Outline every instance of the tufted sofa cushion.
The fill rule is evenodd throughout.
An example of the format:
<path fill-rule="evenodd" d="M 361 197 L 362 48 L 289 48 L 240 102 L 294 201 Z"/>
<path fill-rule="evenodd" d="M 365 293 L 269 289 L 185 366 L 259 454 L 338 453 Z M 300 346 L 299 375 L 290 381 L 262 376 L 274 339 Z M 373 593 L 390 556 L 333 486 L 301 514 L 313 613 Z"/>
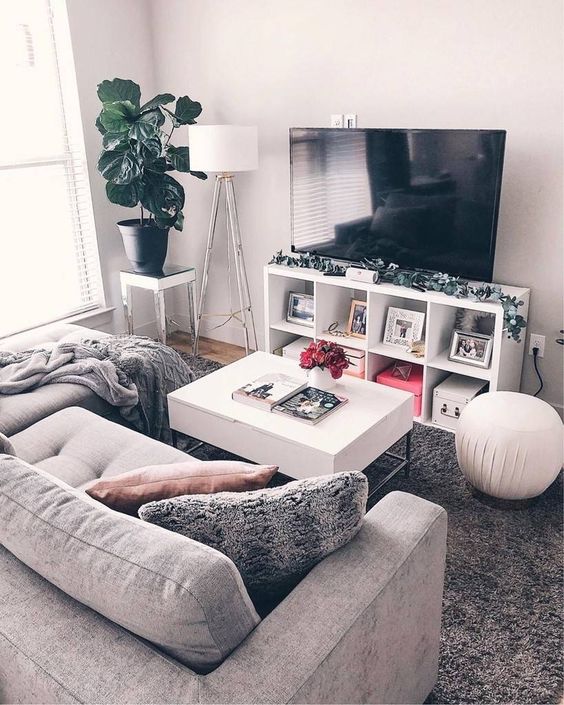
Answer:
<path fill-rule="evenodd" d="M 51 348 L 59 342 L 79 341 L 85 338 L 100 338 L 107 337 L 109 334 L 82 326 L 66 323 L 54 323 L 38 327 L 28 331 L 5 337 L 0 338 L 0 350 L 12 351 L 16 352 L 30 349 L 36 347 L 40 347 Z"/>
<path fill-rule="evenodd" d="M 188 458 L 185 453 L 94 414 L 82 408 L 72 407 L 60 411 L 36 423 L 10 438 L 18 457 L 36 466 L 76 488 L 81 488 L 91 481 L 104 477 L 109 477 L 147 465 L 183 461 Z"/>

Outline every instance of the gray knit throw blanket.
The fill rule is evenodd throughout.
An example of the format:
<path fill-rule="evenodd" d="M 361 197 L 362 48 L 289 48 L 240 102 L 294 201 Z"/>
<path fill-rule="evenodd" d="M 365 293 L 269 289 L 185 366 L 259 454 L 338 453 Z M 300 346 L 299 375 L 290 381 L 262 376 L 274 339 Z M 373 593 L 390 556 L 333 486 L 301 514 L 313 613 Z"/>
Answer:
<path fill-rule="evenodd" d="M 8 395 L 31 391 L 37 387 L 55 383 L 74 383 L 86 386 L 111 405 L 118 407 L 122 417 L 138 430 L 159 440 L 169 442 L 171 436 L 168 419 L 166 394 L 193 381 L 194 376 L 188 365 L 174 349 L 148 338 L 137 336 L 109 336 L 98 340 L 92 339 L 75 342 L 60 343 L 51 349 L 36 349 L 20 352 L 0 352 L 0 394 Z"/>

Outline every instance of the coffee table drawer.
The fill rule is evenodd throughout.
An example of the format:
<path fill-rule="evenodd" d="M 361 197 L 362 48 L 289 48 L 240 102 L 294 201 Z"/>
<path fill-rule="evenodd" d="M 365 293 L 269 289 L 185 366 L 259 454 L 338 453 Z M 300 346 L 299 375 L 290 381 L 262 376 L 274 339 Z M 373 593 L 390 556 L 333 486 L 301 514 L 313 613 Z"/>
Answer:
<path fill-rule="evenodd" d="M 297 444 L 252 427 L 233 419 L 229 419 L 184 405 L 170 400 L 169 405 L 170 426 L 175 430 L 260 464 L 276 464 L 281 472 L 291 477 L 299 479 L 334 472 L 334 457 L 317 450 Z"/>

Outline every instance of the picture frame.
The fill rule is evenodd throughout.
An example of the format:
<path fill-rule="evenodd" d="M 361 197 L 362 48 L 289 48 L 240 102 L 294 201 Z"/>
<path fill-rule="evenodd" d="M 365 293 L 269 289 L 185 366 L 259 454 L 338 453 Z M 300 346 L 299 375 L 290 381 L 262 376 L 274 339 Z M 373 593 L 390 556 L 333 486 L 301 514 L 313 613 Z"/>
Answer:
<path fill-rule="evenodd" d="M 306 294 L 301 292 L 289 292 L 288 305 L 286 318 L 287 322 L 307 327 L 314 327 L 314 296 L 310 294 Z"/>
<path fill-rule="evenodd" d="M 453 361 L 486 369 L 490 368 L 493 346 L 493 337 L 491 336 L 478 333 L 464 331 L 455 329 L 452 334 L 450 350 L 448 359 Z"/>
<path fill-rule="evenodd" d="M 384 344 L 393 345 L 408 349 L 416 341 L 420 341 L 423 337 L 425 317 L 425 313 L 417 311 L 393 307 L 389 307 L 388 310 L 384 335 Z"/>
<path fill-rule="evenodd" d="M 349 336 L 360 338 L 366 338 L 367 324 L 367 302 L 362 300 L 356 300 L 352 299 L 351 303 L 348 322 L 346 331 Z"/>

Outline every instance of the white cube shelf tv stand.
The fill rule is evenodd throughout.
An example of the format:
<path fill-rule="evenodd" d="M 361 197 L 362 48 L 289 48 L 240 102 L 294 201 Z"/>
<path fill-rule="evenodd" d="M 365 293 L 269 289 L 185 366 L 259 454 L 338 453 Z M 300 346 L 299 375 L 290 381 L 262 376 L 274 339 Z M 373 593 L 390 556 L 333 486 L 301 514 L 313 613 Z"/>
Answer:
<path fill-rule="evenodd" d="M 418 421 L 431 422 L 433 389 L 451 373 L 488 381 L 490 391 L 504 390 L 519 391 L 527 329 L 522 329 L 520 342 L 509 339 L 504 328 L 502 305 L 452 297 L 436 292 L 422 292 L 389 284 L 374 284 L 354 282 L 343 277 L 324 276 L 315 270 L 268 265 L 264 268 L 265 286 L 265 350 L 273 352 L 301 336 L 317 340 L 321 339 L 334 340 L 345 347 L 360 349 L 366 352 L 365 379 L 373 381 L 378 373 L 389 367 L 396 360 L 407 361 L 423 367 L 422 411 Z M 490 367 L 486 369 L 448 360 L 449 350 L 457 309 L 470 309 L 494 315 L 493 349 Z M 390 306 L 425 312 L 425 355 L 419 358 L 397 346 L 383 343 L 387 311 Z M 346 329 L 352 299 L 367 301 L 367 338 L 332 336 L 326 331 L 333 322 L 338 321 L 340 330 Z M 309 293 L 314 296 L 315 321 L 313 328 L 286 322 L 289 292 Z M 518 312 L 527 319 L 530 289 L 502 286 L 503 292 L 525 302 Z"/>

